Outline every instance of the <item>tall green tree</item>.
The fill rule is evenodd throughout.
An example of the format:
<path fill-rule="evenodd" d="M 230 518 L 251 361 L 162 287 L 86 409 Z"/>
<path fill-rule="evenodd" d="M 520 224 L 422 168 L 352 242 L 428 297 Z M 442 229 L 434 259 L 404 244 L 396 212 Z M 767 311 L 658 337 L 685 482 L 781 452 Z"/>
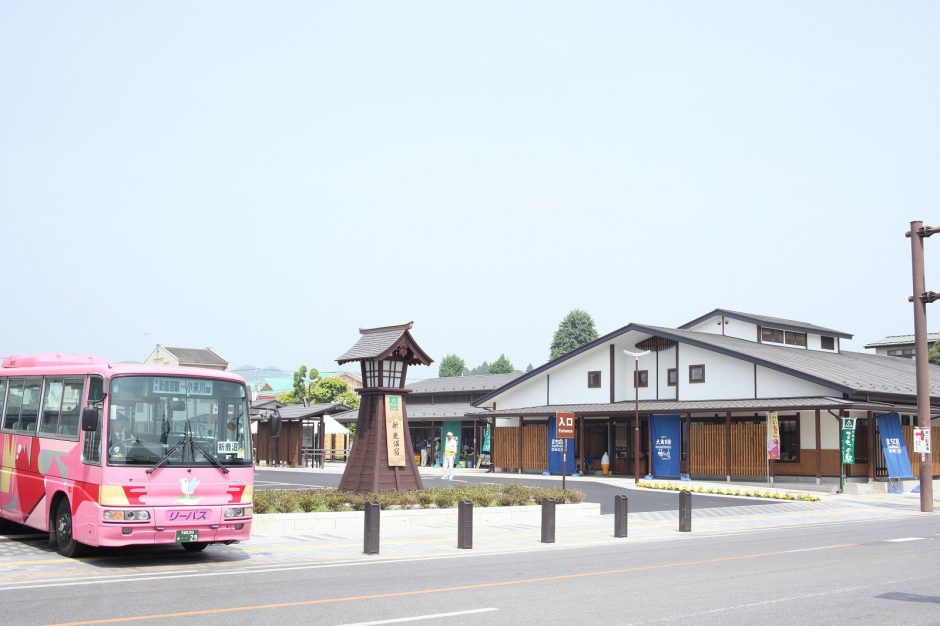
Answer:
<path fill-rule="evenodd" d="M 307 394 L 308 385 L 307 380 L 307 368 L 305 365 L 301 365 L 293 374 L 293 396 L 299 400 L 302 400 Z"/>
<path fill-rule="evenodd" d="M 927 355 L 929 363 L 937 365 L 940 365 L 940 341 L 933 344 L 929 349 Z"/>
<path fill-rule="evenodd" d="M 504 354 L 500 354 L 502 355 L 489 366 L 488 373 L 492 374 L 511 373 L 514 371 L 513 364 L 506 358 Z"/>
<path fill-rule="evenodd" d="M 312 402 L 319 403 L 323 403 L 336 402 L 344 404 L 351 408 L 359 408 L 360 398 L 355 392 L 351 390 L 346 382 L 337 376 L 317 380 L 310 388 L 309 395 Z"/>
<path fill-rule="evenodd" d="M 560 323 L 558 329 L 555 333 L 550 348 L 550 361 L 555 359 L 597 339 L 598 335 L 592 317 L 586 312 L 579 309 L 574 309 L 565 316 Z"/>
<path fill-rule="evenodd" d="M 462 376 L 466 368 L 464 360 L 455 354 L 447 354 L 441 361 L 439 369 L 439 377 L 451 377 Z"/>

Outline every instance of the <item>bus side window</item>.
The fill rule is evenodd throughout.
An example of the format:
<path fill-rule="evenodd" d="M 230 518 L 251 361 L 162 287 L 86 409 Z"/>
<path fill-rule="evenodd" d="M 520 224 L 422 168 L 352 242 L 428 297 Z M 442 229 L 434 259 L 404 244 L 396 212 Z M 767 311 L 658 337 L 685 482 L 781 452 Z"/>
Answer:
<path fill-rule="evenodd" d="M 35 433 L 39 411 L 40 399 L 42 384 L 42 378 L 31 378 L 26 380 L 23 390 L 23 397 L 18 430 L 27 433 Z"/>
<path fill-rule="evenodd" d="M 7 383 L 7 379 L 3 378 L 0 378 L 0 423 L 2 423 L 2 417 L 4 412 L 5 402 Z"/>
<path fill-rule="evenodd" d="M 77 437 L 79 429 L 82 393 L 84 385 L 84 379 L 74 379 L 70 380 L 66 379 L 64 385 L 62 405 L 59 421 L 58 434 L 73 437 Z"/>
<path fill-rule="evenodd" d="M 61 379 L 46 379 L 45 390 L 43 396 L 41 412 L 42 418 L 39 427 L 39 432 L 46 434 L 58 434 L 59 420 L 62 403 L 64 381 Z"/>
<path fill-rule="evenodd" d="M 17 430 L 19 426 L 20 411 L 22 404 L 24 379 L 9 379 L 9 386 L 2 426 L 3 430 Z"/>

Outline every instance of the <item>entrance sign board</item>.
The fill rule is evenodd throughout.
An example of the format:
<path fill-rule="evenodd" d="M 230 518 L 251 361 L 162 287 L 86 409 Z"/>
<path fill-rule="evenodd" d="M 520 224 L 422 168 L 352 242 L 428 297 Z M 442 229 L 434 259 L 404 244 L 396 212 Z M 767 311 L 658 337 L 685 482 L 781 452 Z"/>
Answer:
<path fill-rule="evenodd" d="M 573 438 L 575 435 L 575 413 L 571 412 L 556 412 L 556 436 L 559 438 Z"/>
<path fill-rule="evenodd" d="M 843 464 L 855 464 L 855 459 L 854 449 L 855 447 L 855 418 L 841 418 L 841 455 Z"/>
<path fill-rule="evenodd" d="M 404 449 L 405 445 L 404 434 L 404 420 L 401 396 L 388 394 L 385 398 L 386 428 L 388 463 L 389 467 L 406 467 L 406 462 Z"/>

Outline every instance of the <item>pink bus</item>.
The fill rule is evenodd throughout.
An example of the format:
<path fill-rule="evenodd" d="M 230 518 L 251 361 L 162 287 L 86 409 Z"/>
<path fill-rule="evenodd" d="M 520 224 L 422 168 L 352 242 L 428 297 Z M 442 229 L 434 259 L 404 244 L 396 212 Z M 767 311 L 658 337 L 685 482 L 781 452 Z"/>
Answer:
<path fill-rule="evenodd" d="M 247 386 L 242 378 L 226 372 L 199 368 L 111 364 L 99 357 L 68 354 L 7 356 L 0 370 L 0 525 L 8 520 L 47 532 L 61 555 L 76 556 L 87 546 L 121 546 L 147 544 L 179 543 L 188 551 L 201 551 L 210 543 L 230 543 L 248 539 L 251 527 L 253 483 Z"/>

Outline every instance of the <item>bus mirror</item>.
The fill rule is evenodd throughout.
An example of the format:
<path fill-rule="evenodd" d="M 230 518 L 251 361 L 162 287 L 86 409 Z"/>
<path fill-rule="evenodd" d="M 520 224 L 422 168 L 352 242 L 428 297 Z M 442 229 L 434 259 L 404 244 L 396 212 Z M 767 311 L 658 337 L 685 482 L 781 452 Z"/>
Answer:
<path fill-rule="evenodd" d="M 82 412 L 81 429 L 87 432 L 96 431 L 98 428 L 99 414 L 98 409 L 91 407 L 85 407 Z"/>

